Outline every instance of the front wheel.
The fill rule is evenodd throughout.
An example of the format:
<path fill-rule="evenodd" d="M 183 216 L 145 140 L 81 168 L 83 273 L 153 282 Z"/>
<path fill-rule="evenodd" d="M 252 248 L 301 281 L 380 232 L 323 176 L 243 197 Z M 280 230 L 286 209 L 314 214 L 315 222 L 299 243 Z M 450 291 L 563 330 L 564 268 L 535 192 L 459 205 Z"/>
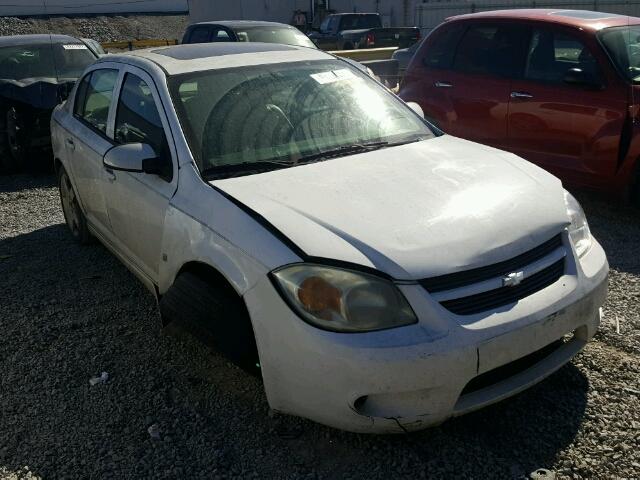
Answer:
<path fill-rule="evenodd" d="M 86 244 L 90 243 L 91 237 L 90 233 L 88 229 L 86 219 L 79 205 L 75 191 L 68 175 L 64 168 L 60 167 L 58 178 L 58 183 L 62 208 L 66 224 L 75 240 L 81 244 Z"/>

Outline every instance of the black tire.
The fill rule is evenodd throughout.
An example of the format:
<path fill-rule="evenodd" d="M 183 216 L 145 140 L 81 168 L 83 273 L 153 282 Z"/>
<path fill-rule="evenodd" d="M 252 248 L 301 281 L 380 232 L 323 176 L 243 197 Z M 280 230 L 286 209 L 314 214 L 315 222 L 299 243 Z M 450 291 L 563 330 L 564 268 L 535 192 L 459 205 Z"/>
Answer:
<path fill-rule="evenodd" d="M 15 172 L 24 169 L 29 157 L 30 151 L 30 142 L 29 131 L 19 111 L 16 107 L 8 107 L 2 114 L 3 128 L 0 128 L 2 132 L 5 151 L 2 156 L 2 163 L 5 170 L 11 172 Z"/>
<path fill-rule="evenodd" d="M 160 311 L 164 325 L 176 321 L 205 343 L 212 346 L 241 368 L 253 374 L 259 374 L 259 361 L 255 339 L 249 315 L 243 300 L 227 282 L 202 272 L 185 271 L 179 275 L 172 286 L 160 300 Z"/>
<path fill-rule="evenodd" d="M 77 242 L 83 245 L 91 243 L 92 238 L 87 226 L 86 218 L 83 213 L 79 205 L 75 191 L 68 175 L 64 168 L 60 167 L 58 174 L 58 184 L 62 209 L 64 214 L 65 221 L 72 235 Z"/>
<path fill-rule="evenodd" d="M 10 154 L 7 141 L 6 124 L 6 109 L 2 108 L 4 109 L 0 109 L 0 170 L 2 170 L 2 173 L 10 173 L 12 172 L 11 168 L 13 161 Z"/>

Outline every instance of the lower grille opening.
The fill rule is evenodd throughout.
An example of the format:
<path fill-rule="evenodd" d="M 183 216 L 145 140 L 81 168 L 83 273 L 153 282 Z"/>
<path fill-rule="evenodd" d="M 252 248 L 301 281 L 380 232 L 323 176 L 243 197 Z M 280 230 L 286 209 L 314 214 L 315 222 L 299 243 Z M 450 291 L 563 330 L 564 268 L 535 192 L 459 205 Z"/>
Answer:
<path fill-rule="evenodd" d="M 461 394 L 461 396 L 475 392 L 499 383 L 528 369 L 546 358 L 565 344 L 571 341 L 574 337 L 574 332 L 572 332 L 540 349 L 526 356 L 484 373 L 474 378 L 466 385 Z"/>

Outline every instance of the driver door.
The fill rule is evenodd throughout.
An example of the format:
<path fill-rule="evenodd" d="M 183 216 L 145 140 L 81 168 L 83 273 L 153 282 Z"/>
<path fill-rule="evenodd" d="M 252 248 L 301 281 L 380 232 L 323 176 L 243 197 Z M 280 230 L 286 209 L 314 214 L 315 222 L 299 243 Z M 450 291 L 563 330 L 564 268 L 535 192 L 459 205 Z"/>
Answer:
<path fill-rule="evenodd" d="M 135 268 L 153 282 L 157 282 L 164 222 L 169 202 L 177 187 L 177 158 L 167 118 L 153 80 L 147 73 L 135 67 L 127 66 L 123 71 L 120 84 L 116 94 L 113 137 L 116 144 L 143 143 L 150 145 L 158 157 L 171 163 L 167 173 L 162 175 L 111 170 L 105 167 L 109 179 L 105 194 L 109 218 L 114 234 L 116 246 Z"/>
<path fill-rule="evenodd" d="M 542 167 L 571 184 L 596 186 L 596 182 L 602 182 L 614 175 L 620 143 L 620 136 L 626 116 L 627 100 L 626 91 L 608 82 L 601 65 L 606 61 L 588 36 L 579 36 L 576 32 L 559 27 L 531 28 L 529 38 L 526 62 L 522 76 L 513 82 L 510 95 L 508 122 L 508 142 L 507 149 Z M 569 69 L 579 69 L 594 79 L 594 84 L 573 84 L 566 81 Z"/>

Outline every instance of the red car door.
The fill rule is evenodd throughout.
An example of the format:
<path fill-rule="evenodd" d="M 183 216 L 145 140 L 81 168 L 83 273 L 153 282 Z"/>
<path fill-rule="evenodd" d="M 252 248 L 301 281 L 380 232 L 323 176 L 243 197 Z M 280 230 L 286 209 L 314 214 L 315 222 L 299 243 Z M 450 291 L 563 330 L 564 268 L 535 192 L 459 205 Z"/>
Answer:
<path fill-rule="evenodd" d="M 541 166 L 571 184 L 597 187 L 606 184 L 615 174 L 622 130 L 627 114 L 628 91 L 612 70 L 593 34 L 558 26 L 543 26 L 531 27 L 526 59 L 521 78 L 513 81 L 509 110 L 508 123 L 509 136 L 507 149 Z"/>
<path fill-rule="evenodd" d="M 498 147 L 504 147 L 507 136 L 507 117 L 512 76 L 518 69 L 518 52 L 522 44 L 522 35 L 517 27 L 505 22 L 471 22 L 459 23 L 453 22 L 437 30 L 420 49 L 409 68 L 400 96 L 407 101 L 415 101 L 421 105 L 426 115 L 447 133 L 467 139 Z"/>

